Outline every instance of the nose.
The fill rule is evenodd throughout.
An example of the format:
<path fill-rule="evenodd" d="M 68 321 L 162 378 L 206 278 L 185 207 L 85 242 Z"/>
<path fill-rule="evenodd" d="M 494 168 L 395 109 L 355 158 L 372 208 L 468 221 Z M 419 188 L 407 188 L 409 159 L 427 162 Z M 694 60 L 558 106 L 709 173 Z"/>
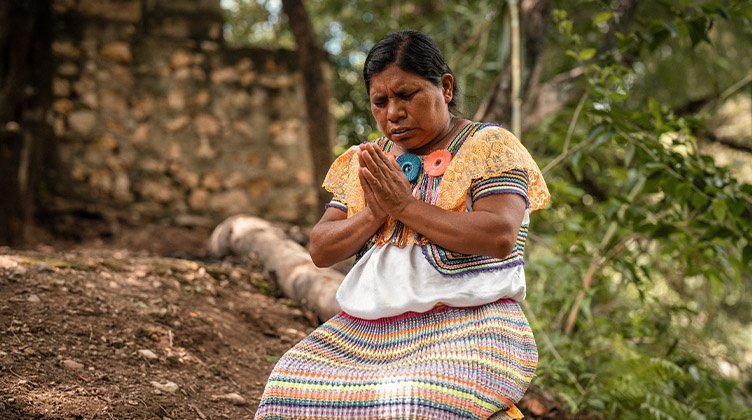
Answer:
<path fill-rule="evenodd" d="M 405 115 L 405 111 L 403 105 L 398 101 L 389 101 L 387 112 L 387 116 L 388 120 L 392 122 L 396 122 L 402 119 Z"/>

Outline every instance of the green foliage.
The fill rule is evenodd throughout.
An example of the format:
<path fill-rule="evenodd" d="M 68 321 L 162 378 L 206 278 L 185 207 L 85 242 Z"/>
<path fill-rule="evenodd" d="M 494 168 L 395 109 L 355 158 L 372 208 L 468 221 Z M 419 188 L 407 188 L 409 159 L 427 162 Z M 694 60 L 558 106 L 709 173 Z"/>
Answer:
<path fill-rule="evenodd" d="M 568 67 L 584 66 L 579 114 L 570 108 L 527 135 L 527 139 L 547 139 L 547 144 L 535 145 L 545 155 L 560 153 L 544 168 L 555 203 L 551 211 L 540 212 L 533 229 L 549 247 L 529 257 L 532 311 L 549 322 L 537 331 L 550 336 L 551 347 L 543 349 L 539 382 L 557 390 L 573 411 L 596 412 L 610 418 L 729 418 L 752 414 L 743 408 L 751 399 L 737 380 L 750 377 L 752 370 L 744 354 L 750 351 L 749 341 L 736 351 L 738 326 L 749 332 L 749 321 L 735 322 L 736 313 L 723 309 L 725 296 L 749 293 L 752 261 L 752 187 L 739 181 L 709 157 L 698 154 L 698 134 L 703 132 L 706 114 L 680 115 L 673 106 L 691 98 L 682 89 L 665 92 L 676 97 L 669 104 L 656 98 L 644 78 L 658 78 L 661 74 L 647 74 L 643 69 L 656 66 L 667 44 L 685 58 L 678 77 L 693 71 L 688 59 L 697 49 L 714 42 L 712 28 L 722 21 L 724 29 L 748 26 L 748 17 L 732 4 L 723 10 L 705 5 L 672 3 L 654 4 L 650 19 L 638 19 L 613 50 L 602 50 L 582 20 L 560 8 L 554 14 Z M 592 282 L 578 308 L 573 299 L 582 289 L 582 280 L 593 266 Z M 594 14 L 591 29 L 609 22 L 613 15 L 606 10 Z M 563 333 L 571 308 L 575 308 L 572 334 Z M 596 2 L 581 1 L 579 11 L 602 7 Z M 729 85 L 736 81 L 728 71 L 717 82 Z M 551 360 L 554 348 L 562 360 Z M 730 372 L 719 374 L 720 365 Z"/>
<path fill-rule="evenodd" d="M 526 307 L 539 343 L 540 359 L 537 384 L 555 393 L 573 413 L 584 412 L 608 418 L 696 419 L 752 418 L 752 243 L 752 188 L 699 151 L 711 112 L 724 97 L 726 89 L 748 76 L 752 63 L 752 4 L 747 1 L 667 0 L 641 3 L 631 24 L 622 29 L 618 12 L 607 2 L 592 0 L 555 1 L 542 80 L 578 67 L 585 72 L 571 88 L 580 98 L 522 136 L 526 145 L 542 168 L 554 201 L 551 207 L 534 215 L 527 260 L 528 296 Z M 375 134 L 360 74 L 367 49 L 387 32 L 414 26 L 431 34 L 443 49 L 465 92 L 465 114 L 471 115 L 508 58 L 508 31 L 505 12 L 497 2 L 419 2 L 324 0 L 307 4 L 333 65 L 339 141 L 343 146 Z M 615 26 L 621 28 L 610 43 L 604 37 Z M 696 108 L 686 106 L 698 101 L 706 105 Z"/>

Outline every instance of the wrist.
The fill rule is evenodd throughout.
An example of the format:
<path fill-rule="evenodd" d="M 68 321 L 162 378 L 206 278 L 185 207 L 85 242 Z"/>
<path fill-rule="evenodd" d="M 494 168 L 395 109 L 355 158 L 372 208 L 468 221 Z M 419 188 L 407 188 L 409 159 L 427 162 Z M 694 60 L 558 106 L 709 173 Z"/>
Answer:
<path fill-rule="evenodd" d="M 376 225 L 380 226 L 386 218 L 386 214 L 381 214 L 377 212 L 370 206 L 366 206 L 364 210 L 367 223 Z"/>
<path fill-rule="evenodd" d="M 399 220 L 400 219 L 409 213 L 411 207 L 413 207 L 418 201 L 414 197 L 410 196 L 408 199 L 395 208 L 395 209 L 391 214 L 393 217 Z"/>

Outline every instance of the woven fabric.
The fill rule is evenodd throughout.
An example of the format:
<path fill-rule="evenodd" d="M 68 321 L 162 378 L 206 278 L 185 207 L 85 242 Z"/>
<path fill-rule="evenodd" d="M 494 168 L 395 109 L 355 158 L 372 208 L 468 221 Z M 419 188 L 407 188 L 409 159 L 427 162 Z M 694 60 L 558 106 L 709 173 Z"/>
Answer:
<path fill-rule="evenodd" d="M 528 175 L 526 171 L 519 169 L 511 169 L 496 177 L 485 178 L 475 181 L 470 189 L 470 196 L 473 203 L 479 199 L 494 194 L 506 194 L 510 193 L 520 195 L 525 201 L 528 208 L 530 205 L 527 195 L 528 191 Z"/>
<path fill-rule="evenodd" d="M 510 299 L 472 308 L 439 307 L 421 314 L 413 313 L 371 321 L 359 319 L 341 313 L 324 324 L 286 353 L 279 361 L 271 373 L 255 419 L 486 419 L 496 412 L 507 409 L 521 399 L 533 376 L 537 360 L 535 341 L 527 321 L 518 304 Z"/>
<path fill-rule="evenodd" d="M 419 176 L 414 186 L 413 195 L 426 202 L 446 210 L 462 212 L 467 211 L 468 193 L 479 180 L 489 179 L 509 176 L 510 171 L 523 171 L 527 174 L 518 178 L 527 183 L 526 199 L 530 212 L 543 208 L 550 202 L 550 196 L 545 181 L 537 165 L 526 149 L 513 134 L 499 126 L 482 123 L 470 123 L 459 133 L 450 146 L 450 150 L 455 156 L 441 177 Z M 357 154 L 357 146 L 353 146 L 337 158 L 330 168 L 323 184 L 324 188 L 333 193 L 335 199 L 347 206 L 348 218 L 365 208 L 365 200 L 358 176 L 359 165 Z M 388 217 L 384 225 L 377 234 L 375 240 L 376 245 L 391 243 L 401 247 L 412 245 L 424 245 L 429 242 L 419 234 L 392 217 Z M 387 151 L 392 142 L 380 140 L 378 144 Z"/>
<path fill-rule="evenodd" d="M 524 264 L 524 249 L 528 233 L 529 224 L 522 224 L 516 238 L 515 244 L 510 254 L 504 258 L 498 258 L 486 256 L 462 254 L 450 251 L 436 244 L 428 243 L 422 246 L 423 253 L 428 262 L 437 270 L 443 274 L 449 276 L 459 276 L 469 273 L 481 271 L 497 271 L 501 269 L 513 267 Z"/>

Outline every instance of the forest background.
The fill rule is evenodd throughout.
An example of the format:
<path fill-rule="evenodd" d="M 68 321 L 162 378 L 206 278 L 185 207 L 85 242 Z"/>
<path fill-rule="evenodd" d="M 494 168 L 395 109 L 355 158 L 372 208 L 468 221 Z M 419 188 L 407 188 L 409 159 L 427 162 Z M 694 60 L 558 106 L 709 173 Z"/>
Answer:
<path fill-rule="evenodd" d="M 752 418 L 752 69 L 752 2 L 748 0 L 612 0 L 486 0 L 470 1 L 316 0 L 220 0 L 225 14 L 224 38 L 230 45 L 295 50 L 303 77 L 310 143 L 317 177 L 347 146 L 380 136 L 371 116 L 361 74 L 365 54 L 375 42 L 389 32 L 409 27 L 423 30 L 436 40 L 456 74 L 461 93 L 460 110 L 469 119 L 498 122 L 515 131 L 541 167 L 553 198 L 549 208 L 533 214 L 527 257 L 528 296 L 523 306 L 535 333 L 541 355 L 534 386 L 560 403 L 568 413 L 584 418 L 727 419 Z M 115 263 L 110 284 L 123 280 L 122 294 L 138 290 L 142 295 L 107 301 L 113 307 L 130 305 L 159 320 L 147 332 L 139 311 L 135 337 L 109 337 L 131 330 L 114 327 L 118 313 L 96 299 L 97 315 L 82 322 L 48 323 L 57 309 L 76 316 L 67 305 L 30 306 L 56 294 L 84 301 L 88 293 L 100 293 L 102 263 L 50 262 L 18 268 L 32 259 L 25 255 L 0 256 L 2 328 L 0 389 L 16 392 L 0 402 L 0 412 L 28 413 L 21 403 L 45 386 L 60 391 L 64 375 L 47 384 L 41 378 L 58 375 L 48 360 L 71 350 L 40 345 L 45 330 L 49 346 L 60 336 L 102 348 L 102 355 L 85 360 L 90 370 L 73 369 L 74 380 L 88 380 L 117 390 L 111 400 L 100 398 L 102 417 L 112 408 L 147 407 L 161 417 L 184 418 L 179 410 L 192 410 L 201 418 L 218 404 L 190 387 L 187 378 L 171 406 L 149 387 L 140 394 L 118 388 L 129 379 L 151 386 L 135 373 L 194 376 L 196 388 L 219 379 L 247 392 L 264 385 L 258 380 L 232 381 L 228 360 L 243 362 L 234 370 L 247 374 L 253 357 L 270 367 L 277 355 L 255 347 L 239 356 L 226 352 L 241 350 L 260 335 L 278 341 L 274 353 L 295 341 L 274 329 L 290 311 L 280 300 L 262 307 L 239 295 L 236 305 L 259 306 L 246 311 L 218 309 L 233 293 L 215 300 L 214 288 L 237 286 L 238 268 L 231 272 L 206 261 L 157 260 L 158 269 L 137 268 L 141 275 L 130 275 L 123 265 L 143 265 L 145 260 L 131 254 L 127 263 Z M 197 299 L 207 292 L 210 310 L 199 311 L 193 300 L 185 301 L 184 327 L 166 321 L 183 313 L 175 308 L 156 311 L 167 295 L 158 291 L 168 287 L 172 275 L 179 289 Z M 221 339 L 219 324 L 198 319 L 197 313 L 213 313 L 220 321 L 238 315 L 247 327 L 262 325 L 261 331 L 235 331 L 244 341 L 234 347 Z M 218 356 L 207 366 L 217 371 L 201 377 L 186 369 L 207 367 L 202 363 L 184 363 L 169 352 L 207 346 L 214 342 Z M 143 362 L 136 370 L 130 347 L 149 344 L 167 350 L 167 357 Z M 0 134 L 19 131 L 10 124 L 13 103 L 0 101 Z M 64 386 L 60 404 L 73 413 L 72 393 L 88 395 L 93 387 Z M 18 46 L 9 41 L 7 27 L 0 26 L 0 44 L 7 52 Z M 251 310 L 285 314 L 269 323 Z M 99 343 L 88 327 L 107 324 Z M 60 287 L 34 276 L 61 275 Z M 107 372 L 107 366 L 121 366 L 121 377 Z M 6 66 L 0 62 L 0 82 L 7 82 Z M 12 203 L 3 190 L 0 211 Z M 68 285 L 87 277 L 85 288 Z M 293 334 L 298 340 L 304 328 L 296 324 Z M 199 292 L 198 280 L 214 285 Z M 198 405 L 185 406 L 181 394 Z M 1 165 L 3 177 L 14 171 Z M 140 237 L 135 249 L 149 241 Z M 12 184 L 0 178 L 0 188 Z M 46 71 L 38 66 L 32 76 Z"/>
<path fill-rule="evenodd" d="M 541 166 L 554 200 L 549 208 L 534 215 L 527 266 L 529 291 L 524 306 L 538 339 L 541 358 L 535 383 L 565 401 L 571 413 L 588 412 L 610 418 L 751 418 L 752 395 L 752 160 L 752 3 L 747 1 L 508 1 L 366 1 L 326 0 L 306 3 L 318 40 L 327 53 L 333 87 L 332 112 L 336 119 L 336 154 L 351 144 L 380 136 L 370 114 L 360 75 L 365 55 L 374 42 L 389 32 L 405 28 L 421 29 L 435 38 L 458 77 L 464 116 L 513 126 L 513 19 L 519 15 L 522 77 L 519 86 L 520 138 Z M 226 38 L 233 43 L 295 48 L 296 42 L 280 1 L 226 0 Z"/>

